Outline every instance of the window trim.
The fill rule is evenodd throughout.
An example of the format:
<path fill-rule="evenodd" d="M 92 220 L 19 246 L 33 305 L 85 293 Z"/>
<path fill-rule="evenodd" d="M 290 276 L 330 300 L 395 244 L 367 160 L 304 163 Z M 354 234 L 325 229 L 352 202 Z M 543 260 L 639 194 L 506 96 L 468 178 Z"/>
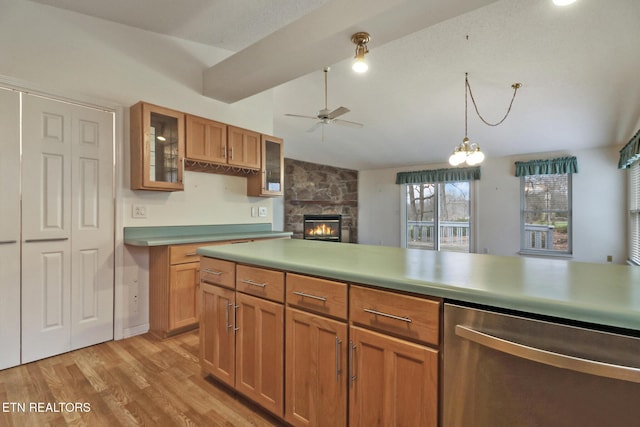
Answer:
<path fill-rule="evenodd" d="M 567 173 L 565 174 L 551 174 L 554 175 L 567 175 L 568 185 L 568 202 L 567 209 L 569 217 L 568 232 L 569 237 L 568 242 L 568 249 L 565 251 L 558 251 L 543 249 L 527 249 L 522 246 L 525 240 L 525 190 L 525 179 L 531 175 L 520 176 L 520 249 L 518 252 L 519 255 L 548 257 L 557 258 L 573 258 L 573 213 L 572 202 L 573 186 L 572 182 L 573 178 L 572 173 Z"/>
<path fill-rule="evenodd" d="M 637 231 L 634 226 L 633 219 L 637 214 L 639 216 L 638 221 L 640 221 L 640 160 L 636 160 L 628 165 L 628 192 L 627 201 L 628 223 L 627 225 L 628 229 L 627 250 L 628 252 L 627 263 L 636 266 L 640 266 L 640 225 Z M 636 248 L 634 251 L 634 244 Z"/>

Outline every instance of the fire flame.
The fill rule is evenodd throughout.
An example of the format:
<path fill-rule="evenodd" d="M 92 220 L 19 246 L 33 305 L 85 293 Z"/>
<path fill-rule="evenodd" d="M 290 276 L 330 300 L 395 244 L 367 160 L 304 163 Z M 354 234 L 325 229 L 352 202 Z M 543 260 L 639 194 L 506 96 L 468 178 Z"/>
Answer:
<path fill-rule="evenodd" d="M 307 234 L 311 236 L 332 236 L 334 233 L 333 229 L 325 224 L 321 224 L 312 229 L 309 229 Z"/>

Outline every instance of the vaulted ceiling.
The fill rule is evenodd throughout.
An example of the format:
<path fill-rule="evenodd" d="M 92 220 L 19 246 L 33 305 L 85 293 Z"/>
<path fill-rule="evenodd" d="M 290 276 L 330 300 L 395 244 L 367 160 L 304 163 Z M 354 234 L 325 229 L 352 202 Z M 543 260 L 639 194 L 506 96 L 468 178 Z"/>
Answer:
<path fill-rule="evenodd" d="M 366 169 L 446 162 L 454 146 L 464 138 L 465 72 L 468 76 L 479 111 L 487 121 L 496 122 L 506 113 L 515 82 L 522 82 L 509 117 L 498 127 L 489 127 L 479 120 L 469 99 L 468 138 L 480 144 L 487 157 L 620 145 L 626 142 L 640 126 L 640 79 L 635 78 L 640 68 L 640 0 L 582 0 L 561 9 L 548 0 L 206 0 L 36 0 L 36 1 L 136 27 L 214 46 L 234 52 L 224 61 L 203 72 L 206 95 L 230 103 L 273 87 L 274 107 L 274 134 L 285 138 L 286 157 L 357 169 Z M 288 113 L 314 116 L 324 105 L 323 70 L 329 65 L 328 109 L 344 106 L 352 110 L 343 119 L 364 123 L 361 129 L 330 124 L 309 133 L 313 120 L 284 116 Z M 350 69 L 354 48 L 349 36 L 356 31 L 370 31 L 369 71 L 359 76 Z"/>

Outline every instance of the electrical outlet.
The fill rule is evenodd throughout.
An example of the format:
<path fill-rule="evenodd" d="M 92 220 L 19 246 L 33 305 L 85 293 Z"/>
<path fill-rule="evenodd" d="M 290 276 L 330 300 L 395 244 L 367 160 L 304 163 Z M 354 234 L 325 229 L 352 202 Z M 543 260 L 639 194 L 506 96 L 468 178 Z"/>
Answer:
<path fill-rule="evenodd" d="M 612 262 L 612 255 L 607 255 L 606 260 L 607 258 L 607 262 Z"/>
<path fill-rule="evenodd" d="M 266 217 L 267 215 L 267 208 L 265 207 L 259 207 L 258 210 L 258 216 L 262 217 Z"/>
<path fill-rule="evenodd" d="M 134 218 L 147 218 L 147 210 L 146 206 L 142 205 L 133 205 L 132 216 Z"/>

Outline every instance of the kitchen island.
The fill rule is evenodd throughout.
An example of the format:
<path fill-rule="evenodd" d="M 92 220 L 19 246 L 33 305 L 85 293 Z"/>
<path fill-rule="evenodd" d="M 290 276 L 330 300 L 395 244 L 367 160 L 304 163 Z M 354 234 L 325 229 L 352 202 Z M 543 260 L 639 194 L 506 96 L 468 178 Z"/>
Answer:
<path fill-rule="evenodd" d="M 249 245 L 204 247 L 197 250 L 200 255 L 231 261 L 383 288 L 512 310 L 632 330 L 640 332 L 640 268 L 624 265 L 583 263 L 562 260 L 428 251 L 353 244 L 336 244 L 292 239 L 256 242 Z"/>
<path fill-rule="evenodd" d="M 488 309 L 505 316 L 514 315 L 640 337 L 640 269 L 631 266 L 583 263 L 560 260 L 427 251 L 387 247 L 299 240 L 272 240 L 237 246 L 210 246 L 197 249 L 201 257 L 201 365 L 204 372 L 212 375 L 294 426 L 468 425 L 461 417 L 461 403 L 472 420 L 477 414 L 476 397 L 450 398 L 475 389 L 483 397 L 482 388 L 466 387 L 465 380 L 484 377 L 472 358 L 463 357 L 469 350 L 448 351 L 455 335 L 465 333 L 454 324 L 447 325 L 447 310 L 456 305 Z M 621 388 L 629 399 L 615 411 L 629 414 L 627 402 L 640 395 L 640 366 L 635 355 L 640 354 L 640 339 L 622 345 L 633 367 L 621 369 L 633 379 Z M 585 420 L 594 419 L 581 405 L 583 395 L 569 397 L 570 418 L 579 412 Z M 556 371 L 551 368 L 538 393 L 555 386 Z M 462 363 L 471 363 L 461 368 L 447 368 L 447 355 L 458 355 Z M 491 366 L 497 353 L 491 348 L 482 351 Z M 519 371 L 505 370 L 521 380 L 531 367 Z M 516 403 L 515 421 L 531 416 L 520 413 L 520 401 Z M 475 334 L 481 342 L 488 340 L 505 343 L 486 334 Z M 610 363 L 606 344 L 599 360 Z M 600 384 L 595 382 L 593 398 L 600 399 Z M 589 354 L 579 353 L 562 359 L 589 358 Z M 452 387 L 456 378 L 464 381 L 461 387 Z M 497 416 L 491 412 L 487 418 L 490 426 Z M 510 335 L 517 341 L 521 333 L 513 330 Z M 591 405 L 596 412 L 603 413 L 602 407 Z M 549 416 L 545 406 L 538 413 Z"/>

